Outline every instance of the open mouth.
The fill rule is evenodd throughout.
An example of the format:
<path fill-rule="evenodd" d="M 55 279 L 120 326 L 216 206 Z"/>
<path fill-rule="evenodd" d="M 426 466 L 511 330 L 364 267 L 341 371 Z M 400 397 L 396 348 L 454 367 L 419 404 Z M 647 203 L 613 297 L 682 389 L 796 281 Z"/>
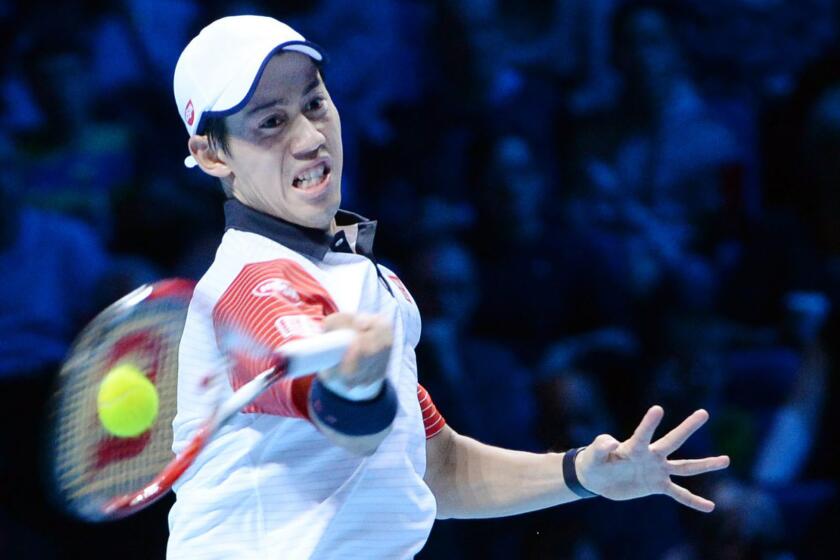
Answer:
<path fill-rule="evenodd" d="M 293 187 L 304 191 L 315 190 L 325 185 L 329 179 L 330 175 L 331 169 L 326 162 L 322 162 L 317 165 L 302 172 L 295 177 L 292 183 Z"/>

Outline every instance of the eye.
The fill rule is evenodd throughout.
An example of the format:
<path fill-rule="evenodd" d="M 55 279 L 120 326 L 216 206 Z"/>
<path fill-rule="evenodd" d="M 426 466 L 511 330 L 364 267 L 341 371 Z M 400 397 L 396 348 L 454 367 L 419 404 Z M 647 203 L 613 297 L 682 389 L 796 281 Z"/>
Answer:
<path fill-rule="evenodd" d="M 285 118 L 279 115 L 272 115 L 264 120 L 260 123 L 259 128 L 264 129 L 270 129 L 277 128 L 281 126 L 285 123 Z"/>
<path fill-rule="evenodd" d="M 309 113 L 316 113 L 320 112 L 325 109 L 326 105 L 326 101 L 324 97 L 319 96 L 314 98 L 307 103 L 305 107 L 305 111 Z"/>

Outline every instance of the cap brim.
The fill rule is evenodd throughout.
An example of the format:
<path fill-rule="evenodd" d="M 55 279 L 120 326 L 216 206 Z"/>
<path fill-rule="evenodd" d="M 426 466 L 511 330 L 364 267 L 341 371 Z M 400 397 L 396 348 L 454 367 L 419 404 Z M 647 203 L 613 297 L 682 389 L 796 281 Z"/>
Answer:
<path fill-rule="evenodd" d="M 286 46 L 281 49 L 284 50 L 300 52 L 309 56 L 318 62 L 324 62 L 325 57 L 319 46 L 307 41 L 298 43 L 292 42 L 286 43 Z"/>
<path fill-rule="evenodd" d="M 281 51 L 294 51 L 307 55 L 317 63 L 322 63 L 324 57 L 318 46 L 312 43 L 304 41 L 290 41 L 276 45 L 268 45 L 261 54 L 243 63 L 241 72 L 228 86 L 210 108 L 201 115 L 201 120 L 196 129 L 199 134 L 202 129 L 202 121 L 208 116 L 225 116 L 239 112 L 249 101 L 254 93 L 265 68 L 274 55 Z"/>

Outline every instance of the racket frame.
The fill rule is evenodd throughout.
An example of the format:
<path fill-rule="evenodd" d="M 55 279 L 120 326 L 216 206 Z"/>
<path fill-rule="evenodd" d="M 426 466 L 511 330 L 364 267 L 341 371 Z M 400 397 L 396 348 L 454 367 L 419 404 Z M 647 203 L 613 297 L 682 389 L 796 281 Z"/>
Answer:
<path fill-rule="evenodd" d="M 162 469 L 160 473 L 142 488 L 134 492 L 115 497 L 105 503 L 102 509 L 104 519 L 118 519 L 126 517 L 146 508 L 165 496 L 175 483 L 195 461 L 201 451 L 220 427 L 239 411 L 257 398 L 280 379 L 293 379 L 337 365 L 355 336 L 354 332 L 348 329 L 341 329 L 287 343 L 282 350 L 275 353 L 275 364 L 263 371 L 228 397 L 202 425 L 184 449 Z"/>

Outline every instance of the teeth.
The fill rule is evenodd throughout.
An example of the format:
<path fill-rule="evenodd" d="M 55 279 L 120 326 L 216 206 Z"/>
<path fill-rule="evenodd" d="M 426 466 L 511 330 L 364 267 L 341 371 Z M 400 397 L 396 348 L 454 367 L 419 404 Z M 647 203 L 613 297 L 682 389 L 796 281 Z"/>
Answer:
<path fill-rule="evenodd" d="M 321 181 L 326 172 L 326 165 L 323 163 L 297 176 L 294 180 L 295 187 L 303 188 L 307 188 Z"/>

